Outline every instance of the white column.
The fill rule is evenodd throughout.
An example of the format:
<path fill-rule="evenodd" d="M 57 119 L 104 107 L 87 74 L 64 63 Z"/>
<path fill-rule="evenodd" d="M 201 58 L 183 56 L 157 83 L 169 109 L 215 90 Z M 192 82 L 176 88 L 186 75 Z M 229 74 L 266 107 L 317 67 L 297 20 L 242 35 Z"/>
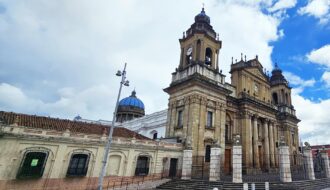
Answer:
<path fill-rule="evenodd" d="M 315 180 L 314 167 L 313 163 L 312 150 L 308 147 L 303 147 L 305 148 L 304 151 L 304 156 L 306 167 L 305 165 L 307 177 L 309 180 Z"/>
<path fill-rule="evenodd" d="M 180 178 L 185 179 L 191 179 L 192 162 L 192 150 L 190 149 L 186 150 L 184 150 L 183 153 L 182 171 L 182 177 Z"/>
<path fill-rule="evenodd" d="M 210 167 L 209 173 L 210 171 L 209 177 L 209 181 L 219 181 L 220 179 L 220 156 L 221 158 L 220 154 L 221 150 L 220 147 L 212 147 L 211 150 Z"/>
<path fill-rule="evenodd" d="M 330 178 L 330 173 L 329 162 L 328 153 L 326 152 L 321 152 L 321 156 L 323 160 L 324 166 L 326 177 L 326 178 Z"/>
<path fill-rule="evenodd" d="M 281 145 L 279 148 L 279 155 L 280 173 L 280 178 L 281 182 L 292 182 L 290 166 L 289 149 L 289 147 L 285 145 Z"/>
<path fill-rule="evenodd" d="M 233 179 L 232 177 L 233 183 L 242 183 L 242 146 L 238 145 L 234 145 L 233 148 L 232 160 L 233 172 Z"/>

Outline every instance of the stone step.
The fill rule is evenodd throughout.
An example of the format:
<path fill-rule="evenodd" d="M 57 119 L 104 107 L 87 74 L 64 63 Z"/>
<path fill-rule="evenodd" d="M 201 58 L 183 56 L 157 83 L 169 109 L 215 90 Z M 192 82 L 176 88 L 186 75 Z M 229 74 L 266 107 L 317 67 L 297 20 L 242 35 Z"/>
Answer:
<path fill-rule="evenodd" d="M 239 183 L 223 182 L 220 181 L 216 182 L 212 182 L 201 180 L 185 180 L 175 179 L 157 187 L 157 189 L 162 190 L 160 189 L 167 190 L 182 190 L 186 189 L 193 190 L 206 190 L 210 189 L 211 190 L 216 187 L 220 190 L 234 190 L 243 189 L 243 183 Z M 269 185 L 270 189 L 285 190 L 319 190 L 330 187 L 330 179 L 318 179 L 314 180 L 297 181 L 288 183 L 274 182 L 270 182 Z M 255 182 L 255 189 L 258 190 L 265 189 L 265 182 Z M 252 187 L 250 181 L 248 184 L 250 190 Z"/>

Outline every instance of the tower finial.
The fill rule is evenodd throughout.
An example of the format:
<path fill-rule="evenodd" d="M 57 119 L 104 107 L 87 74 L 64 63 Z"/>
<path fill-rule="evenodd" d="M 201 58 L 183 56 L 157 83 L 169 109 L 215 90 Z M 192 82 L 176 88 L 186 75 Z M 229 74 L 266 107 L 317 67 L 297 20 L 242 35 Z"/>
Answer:
<path fill-rule="evenodd" d="M 241 60 L 243 60 L 243 53 L 241 53 Z"/>
<path fill-rule="evenodd" d="M 200 12 L 204 13 L 205 13 L 204 7 L 205 9 L 205 5 L 206 4 L 202 3 L 202 11 Z"/>
<path fill-rule="evenodd" d="M 232 60 L 231 64 L 233 64 L 233 57 L 231 58 Z"/>
<path fill-rule="evenodd" d="M 245 54 L 245 63 L 247 61 L 246 56 Z"/>

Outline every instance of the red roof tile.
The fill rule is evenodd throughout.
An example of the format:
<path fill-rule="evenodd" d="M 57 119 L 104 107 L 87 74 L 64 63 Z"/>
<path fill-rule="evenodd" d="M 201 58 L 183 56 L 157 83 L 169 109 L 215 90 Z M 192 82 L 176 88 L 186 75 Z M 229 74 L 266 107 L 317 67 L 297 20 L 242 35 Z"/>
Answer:
<path fill-rule="evenodd" d="M 0 111 L 0 121 L 2 121 L 6 124 L 10 125 L 11 124 L 16 124 L 19 126 L 23 126 L 27 127 L 44 129 L 60 131 L 64 131 L 68 129 L 73 133 L 78 133 L 95 134 L 102 135 L 104 132 L 109 133 L 109 126 L 105 125 L 75 121 L 65 119 L 61 119 L 41 116 L 23 114 L 19 113 L 8 112 Z M 146 140 L 150 140 L 150 139 L 133 131 L 120 127 L 114 128 L 113 136 L 116 137 L 131 138 L 135 137 L 137 139 Z"/>

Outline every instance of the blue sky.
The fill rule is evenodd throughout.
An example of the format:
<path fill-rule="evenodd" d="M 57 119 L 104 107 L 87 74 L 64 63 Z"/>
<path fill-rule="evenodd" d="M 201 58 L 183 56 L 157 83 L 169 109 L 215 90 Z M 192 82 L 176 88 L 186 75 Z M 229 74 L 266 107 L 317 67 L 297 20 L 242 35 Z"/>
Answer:
<path fill-rule="evenodd" d="M 263 66 L 271 72 L 276 61 L 293 88 L 292 98 L 298 117 L 303 121 L 299 123 L 301 138 L 315 144 L 330 143 L 330 118 L 327 113 L 330 105 L 330 0 L 207 0 L 203 1 L 175 0 L 162 1 L 158 0 L 113 0 L 97 0 L 92 3 L 87 0 L 60 0 L 54 1 L 30 0 L 26 1 L 10 0 L 0 0 L 0 110 L 50 116 L 71 119 L 78 114 L 87 119 L 104 119 L 111 120 L 119 82 L 114 73 L 123 67 L 124 62 L 128 62 L 127 71 L 131 86 L 123 89 L 123 97 L 129 95 L 135 87 L 138 96 L 145 104 L 147 114 L 167 108 L 168 96 L 161 90 L 170 84 L 171 74 L 178 65 L 180 49 L 178 40 L 194 21 L 194 16 L 200 12 L 202 3 L 205 3 L 205 11 L 211 18 L 211 23 L 223 42 L 219 60 L 220 67 L 227 76 L 225 81 L 230 82 L 229 70 L 232 57 L 240 59 L 241 52 L 251 59 L 258 55 Z"/>
<path fill-rule="evenodd" d="M 321 79 L 322 74 L 326 68 L 323 68 L 311 63 L 305 56 L 314 49 L 318 49 L 330 43 L 330 27 L 328 23 L 320 24 L 319 19 L 312 16 L 299 14 L 299 9 L 307 5 L 309 1 L 298 1 L 295 7 L 287 11 L 288 18 L 284 19 L 279 26 L 279 28 L 285 30 L 285 36 L 281 39 L 273 43 L 272 43 L 274 47 L 272 55 L 272 60 L 277 62 L 283 70 L 292 72 L 304 79 L 307 80 L 312 78 L 316 80 L 315 85 L 304 90 L 301 94 L 306 97 L 316 101 L 320 99 L 326 99 L 330 98 L 329 89 L 325 88 L 325 84 Z M 291 84 L 294 88 L 297 85 Z"/>

